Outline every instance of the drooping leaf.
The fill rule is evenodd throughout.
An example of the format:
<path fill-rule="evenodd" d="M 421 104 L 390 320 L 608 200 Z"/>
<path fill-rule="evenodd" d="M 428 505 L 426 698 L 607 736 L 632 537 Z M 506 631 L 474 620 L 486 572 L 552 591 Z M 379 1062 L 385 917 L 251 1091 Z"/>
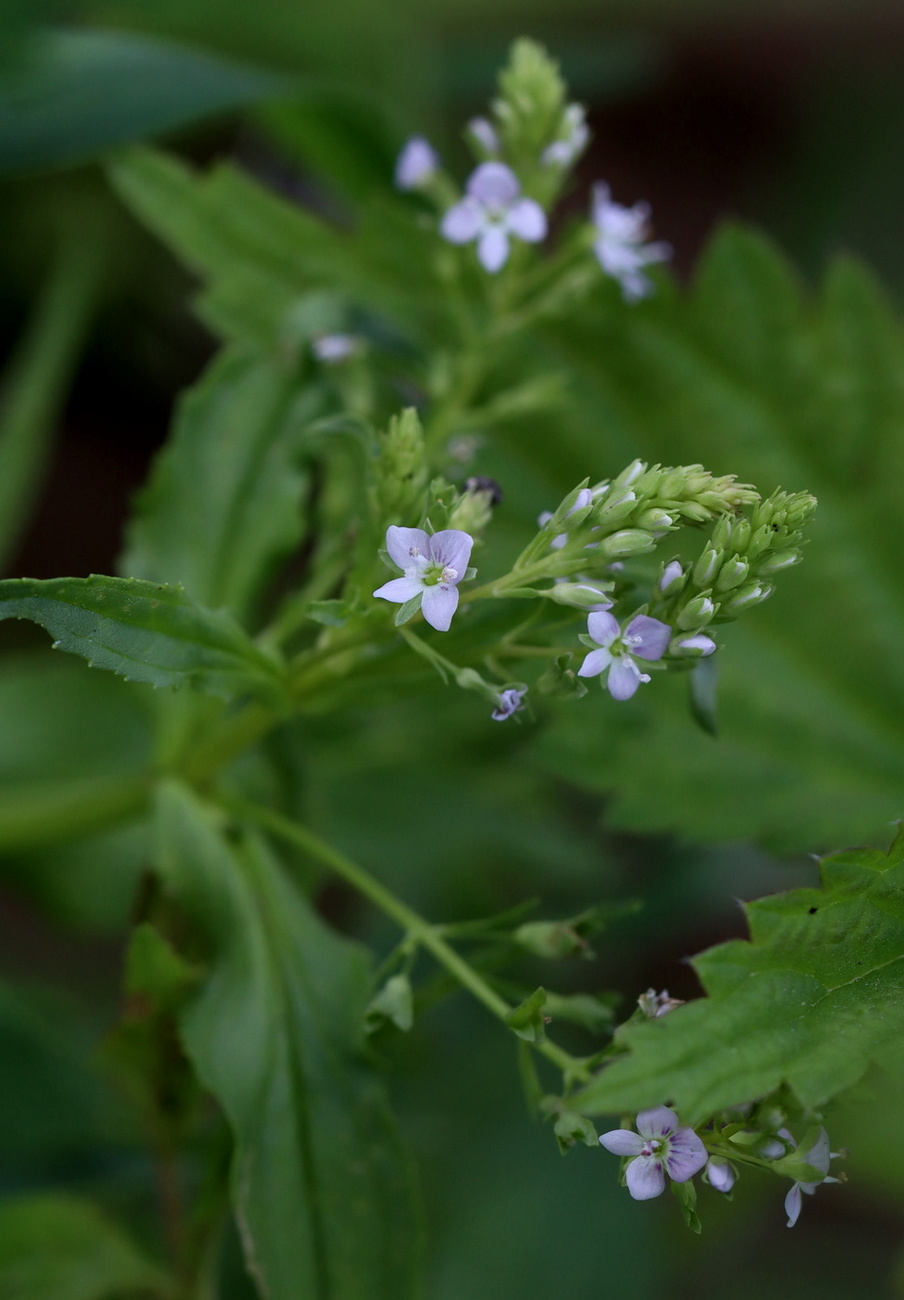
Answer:
<path fill-rule="evenodd" d="M 415 1293 L 416 1225 L 411 1206 L 407 1166 L 364 1044 L 364 1017 L 370 995 L 368 961 L 364 951 L 327 929 L 288 880 L 263 841 L 251 834 L 230 842 L 218 817 L 179 786 L 165 787 L 160 802 L 160 865 L 164 882 L 209 934 L 213 948 L 208 979 L 181 1019 L 185 1045 L 203 1083 L 223 1105 L 237 1141 L 231 1186 L 249 1268 L 268 1300 L 400 1300 Z"/>
<path fill-rule="evenodd" d="M 121 566 L 126 574 L 151 581 L 182 584 L 191 598 L 213 608 L 227 607 L 241 618 L 253 607 L 275 562 L 297 545 L 302 536 L 302 496 L 306 474 L 299 461 L 305 428 L 318 409 L 322 391 L 315 385 L 302 389 L 294 365 L 228 349 L 216 359 L 200 382 L 182 398 L 170 442 L 159 457 L 148 485 L 139 499 L 137 517 L 129 532 L 129 545 Z"/>
<path fill-rule="evenodd" d="M 91 1202 L 72 1196 L 48 1194 L 7 1201 L 0 1205 L 0 1297 L 4 1300 L 116 1300 L 126 1294 L 137 1297 L 163 1297 L 171 1294 L 171 1278 L 144 1256 L 119 1227 Z"/>
<path fill-rule="evenodd" d="M 24 45 L 17 65 L 8 69 L 0 82 L 0 173 L 79 164 L 110 147 L 154 135 L 190 121 L 288 92 L 293 86 L 287 77 L 144 35 L 113 31 L 72 29 L 40 32 Z"/>
<path fill-rule="evenodd" d="M 156 687 L 192 684 L 204 691 L 227 698 L 250 693 L 278 699 L 281 687 L 280 666 L 256 647 L 226 610 L 211 611 L 191 602 L 180 588 L 135 580 L 94 575 L 85 579 L 67 578 L 47 580 L 13 579 L 0 582 L 0 618 L 24 618 L 42 625 L 55 639 L 55 647 L 82 656 L 94 667 L 107 669 L 131 680 L 148 683 Z"/>
<path fill-rule="evenodd" d="M 901 1078 L 904 1073 L 904 838 L 899 838 L 888 854 L 863 850 L 837 853 L 822 860 L 822 888 L 802 889 L 761 899 L 746 906 L 751 938 L 724 943 L 697 957 L 693 963 L 709 995 L 656 1019 L 626 1025 L 619 1035 L 631 1052 L 604 1069 L 570 1104 L 592 1113 L 616 1113 L 672 1103 L 686 1122 L 696 1124 L 718 1110 L 758 1098 L 787 1082 L 805 1107 L 819 1107 L 858 1080 L 873 1061 Z"/>

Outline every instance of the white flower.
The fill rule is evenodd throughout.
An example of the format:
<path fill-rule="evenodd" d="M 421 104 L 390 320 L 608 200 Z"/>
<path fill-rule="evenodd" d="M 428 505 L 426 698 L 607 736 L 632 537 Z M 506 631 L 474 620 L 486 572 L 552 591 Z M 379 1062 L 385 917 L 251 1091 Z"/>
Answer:
<path fill-rule="evenodd" d="M 820 1128 L 815 1142 L 806 1153 L 798 1153 L 803 1161 L 825 1175 L 819 1182 L 807 1183 L 795 1182 L 785 1198 L 784 1207 L 788 1216 L 787 1227 L 794 1227 L 802 1209 L 802 1192 L 812 1195 L 823 1182 L 838 1182 L 842 1180 L 827 1175 L 831 1158 L 837 1158 L 837 1153 L 830 1152 L 830 1141 L 824 1128 Z M 779 1131 L 793 1143 L 793 1139 L 786 1129 Z"/>
<path fill-rule="evenodd" d="M 420 529 L 390 526 L 386 535 L 386 548 L 393 562 L 404 572 L 404 576 L 391 580 L 373 592 L 373 596 L 401 605 L 420 596 L 421 611 L 426 622 L 439 631 L 448 631 L 459 600 L 457 585 L 466 575 L 474 539 L 467 532 L 448 528 L 431 535 Z"/>
<path fill-rule="evenodd" d="M 642 269 L 648 264 L 665 260 L 672 254 L 669 245 L 662 243 L 645 243 L 648 233 L 649 206 L 640 202 L 630 209 L 612 201 L 608 185 L 600 183 L 593 187 L 592 219 L 597 229 L 594 250 L 603 270 L 619 282 L 626 300 L 634 301 L 649 295 L 653 290 L 653 283 Z"/>

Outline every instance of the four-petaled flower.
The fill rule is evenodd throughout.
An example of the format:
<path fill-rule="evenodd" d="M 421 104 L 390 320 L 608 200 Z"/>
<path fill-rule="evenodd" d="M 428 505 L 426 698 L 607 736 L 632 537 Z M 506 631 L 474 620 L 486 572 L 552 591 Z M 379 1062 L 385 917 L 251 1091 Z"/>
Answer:
<path fill-rule="evenodd" d="M 417 136 L 408 140 L 400 152 L 395 167 L 395 183 L 398 189 L 407 191 L 420 188 L 432 176 L 439 166 L 439 156 L 425 138 Z"/>
<path fill-rule="evenodd" d="M 502 721 L 507 719 L 524 707 L 523 698 L 528 689 L 507 688 L 499 693 L 497 706 L 491 714 L 492 720 Z"/>
<path fill-rule="evenodd" d="M 842 1181 L 828 1175 L 830 1159 L 837 1154 L 830 1151 L 830 1141 L 824 1128 L 820 1128 L 815 1142 L 807 1153 L 799 1153 L 806 1164 L 810 1165 L 826 1176 L 818 1182 L 809 1183 L 795 1182 L 785 1198 L 784 1207 L 788 1216 L 787 1227 L 793 1227 L 797 1221 L 802 1207 L 801 1193 L 813 1194 L 822 1182 L 837 1182 Z M 793 1139 L 786 1129 L 781 1131 L 793 1144 Z"/>
<path fill-rule="evenodd" d="M 500 162 L 485 162 L 476 168 L 467 182 L 465 197 L 446 212 L 440 227 L 442 235 L 452 243 L 462 244 L 477 240 L 477 254 L 482 266 L 490 273 L 498 272 L 508 259 L 510 235 L 528 242 L 539 242 L 545 237 L 547 229 L 546 214 L 535 200 L 522 197 L 520 184 L 512 169 Z"/>
<path fill-rule="evenodd" d="M 404 573 L 403 577 L 391 580 L 372 593 L 376 597 L 401 604 L 420 596 L 422 613 L 426 622 L 439 631 L 448 631 L 460 597 L 456 586 L 466 575 L 474 538 L 462 530 L 446 529 L 431 535 L 420 529 L 390 526 L 386 535 L 386 548 L 391 559 Z"/>
<path fill-rule="evenodd" d="M 642 202 L 629 208 L 612 201 L 608 185 L 600 183 L 593 187 L 592 219 L 597 229 L 594 250 L 603 270 L 619 282 L 626 300 L 635 301 L 653 292 L 653 283 L 642 269 L 648 264 L 665 260 L 672 254 L 669 245 L 662 243 L 645 243 L 648 233 L 649 206 Z"/>
<path fill-rule="evenodd" d="M 607 686 L 613 698 L 620 701 L 631 698 L 642 682 L 648 682 L 651 678 L 640 670 L 636 658 L 651 661 L 660 659 L 667 649 L 671 635 L 671 628 L 661 621 L 646 615 L 639 615 L 632 619 L 623 632 L 616 618 L 610 612 L 593 612 L 588 617 L 588 634 L 599 648 L 589 651 L 578 671 L 578 676 L 589 677 L 608 672 Z"/>
<path fill-rule="evenodd" d="M 632 1197 L 640 1201 L 661 1195 L 665 1188 L 665 1174 L 678 1183 L 687 1182 L 707 1164 L 708 1154 L 700 1137 L 689 1127 L 681 1127 L 678 1117 L 671 1109 L 661 1106 L 639 1113 L 636 1118 L 637 1132 L 619 1129 L 605 1133 L 598 1139 L 605 1149 L 619 1156 L 632 1157 L 625 1169 L 625 1182 Z"/>

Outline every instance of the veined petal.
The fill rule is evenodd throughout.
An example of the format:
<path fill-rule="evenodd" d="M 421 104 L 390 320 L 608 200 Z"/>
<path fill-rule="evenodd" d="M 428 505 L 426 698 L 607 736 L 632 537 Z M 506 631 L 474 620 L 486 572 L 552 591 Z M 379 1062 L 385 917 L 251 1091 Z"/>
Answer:
<path fill-rule="evenodd" d="M 576 675 L 583 677 L 591 677 L 601 674 L 612 662 L 612 657 L 607 649 L 602 648 L 588 652 Z"/>
<path fill-rule="evenodd" d="M 507 261 L 509 252 L 509 240 L 507 232 L 503 225 L 489 224 L 484 226 L 478 242 L 478 259 L 486 271 L 492 274 L 497 273 Z"/>
<path fill-rule="evenodd" d="M 429 552 L 433 559 L 444 568 L 449 567 L 454 568 L 462 579 L 467 570 L 473 545 L 473 538 L 467 532 L 457 529 L 445 529 L 437 532 L 429 540 Z"/>
<path fill-rule="evenodd" d="M 796 1223 L 801 1211 L 802 1204 L 800 1184 L 795 1183 L 787 1194 L 784 1201 L 784 1206 L 785 1210 L 788 1215 L 787 1227 L 793 1227 Z"/>
<path fill-rule="evenodd" d="M 645 677 L 632 659 L 628 655 L 613 661 L 609 674 L 607 685 L 610 693 L 615 700 L 623 701 L 632 697 Z"/>
<path fill-rule="evenodd" d="M 520 196 L 520 184 L 514 172 L 505 164 L 491 161 L 479 165 L 471 175 L 466 186 L 467 194 L 485 205 L 508 207 Z"/>
<path fill-rule="evenodd" d="M 632 1131 L 619 1129 L 610 1131 L 600 1136 L 599 1141 L 604 1148 L 614 1154 L 621 1156 L 638 1156 L 643 1147 L 645 1141 L 639 1134 Z"/>
<path fill-rule="evenodd" d="M 426 622 L 439 631 L 448 631 L 459 601 L 458 587 L 443 583 L 423 588 L 421 611 Z"/>
<path fill-rule="evenodd" d="M 638 1113 L 636 1120 L 637 1130 L 645 1138 L 661 1138 L 676 1132 L 679 1128 L 679 1120 L 677 1114 L 672 1110 L 664 1106 L 659 1106 Z"/>
<path fill-rule="evenodd" d="M 405 603 L 425 590 L 423 583 L 419 580 L 408 577 L 401 577 L 389 581 L 374 592 L 372 596 L 398 603 Z"/>
<path fill-rule="evenodd" d="M 508 214 L 508 228 L 521 239 L 530 242 L 539 242 L 545 238 L 547 231 L 547 223 L 546 216 L 541 206 L 534 200 L 525 198 L 515 203 L 511 208 Z"/>
<path fill-rule="evenodd" d="M 701 1170 L 707 1162 L 708 1154 L 702 1140 L 689 1126 L 679 1129 L 669 1140 L 669 1151 L 665 1162 L 668 1175 L 676 1182 L 685 1182 Z"/>
<path fill-rule="evenodd" d="M 672 633 L 672 628 L 661 621 L 646 615 L 637 615 L 627 626 L 623 639 L 633 655 L 648 660 L 658 660 L 666 652 Z"/>
<path fill-rule="evenodd" d="M 484 215 L 482 207 L 474 198 L 465 197 L 446 212 L 440 224 L 440 232 L 449 241 L 458 244 L 466 243 L 476 238 L 484 223 Z"/>
<path fill-rule="evenodd" d="M 602 647 L 606 648 L 612 644 L 619 635 L 619 625 L 615 616 L 608 612 L 601 611 L 588 614 L 588 635 Z"/>
<path fill-rule="evenodd" d="M 665 1187 L 665 1177 L 659 1160 L 651 1156 L 639 1156 L 628 1164 L 625 1174 L 626 1184 L 632 1198 L 639 1200 L 651 1199 L 661 1194 Z"/>
<path fill-rule="evenodd" d="M 430 557 L 430 536 L 421 529 L 393 526 L 387 528 L 386 541 L 386 548 L 393 562 L 403 569 L 409 568 L 412 562 L 412 550 L 425 557 Z"/>

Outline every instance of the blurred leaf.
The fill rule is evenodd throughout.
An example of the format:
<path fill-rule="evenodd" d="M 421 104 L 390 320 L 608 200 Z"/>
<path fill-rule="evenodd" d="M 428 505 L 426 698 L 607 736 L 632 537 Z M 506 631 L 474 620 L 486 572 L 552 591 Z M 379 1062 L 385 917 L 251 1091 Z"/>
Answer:
<path fill-rule="evenodd" d="M 747 904 L 751 940 L 734 940 L 703 953 L 693 963 L 709 995 L 659 1018 L 624 1026 L 617 1036 L 631 1052 L 602 1071 L 570 1104 L 593 1113 L 621 1113 L 668 1102 L 693 1126 L 721 1109 L 753 1100 L 787 1082 L 806 1108 L 818 1108 L 859 1079 L 873 1061 L 901 1078 L 904 1066 L 904 840 L 899 838 L 888 854 L 862 850 L 836 854 L 822 860 L 822 889 L 800 889 Z"/>
<path fill-rule="evenodd" d="M 42 33 L 28 41 L 18 66 L 7 70 L 0 84 L 0 173 L 78 164 L 116 145 L 150 136 L 200 118 L 290 91 L 293 83 L 286 78 L 186 47 L 139 35 L 99 30 L 61 30 Z"/>
<path fill-rule="evenodd" d="M 50 444 L 90 317 L 99 266 L 90 244 L 82 243 L 77 248 L 73 242 L 65 247 L 51 273 L 18 348 L 5 369 L 0 390 L 0 570 L 5 565 L 33 506 L 45 469 Z"/>
<path fill-rule="evenodd" d="M 318 411 L 322 391 L 312 384 L 303 390 L 293 366 L 241 352 L 225 351 L 218 356 L 199 383 L 181 399 L 171 439 L 157 460 L 149 483 L 139 498 L 122 567 L 127 574 L 151 581 L 183 584 L 190 597 L 212 608 L 227 607 L 239 617 L 249 614 L 276 562 L 300 542 L 302 534 L 302 494 L 307 477 L 299 462 L 305 426 Z"/>
<path fill-rule="evenodd" d="M 369 1033 L 381 1028 L 388 1020 L 405 1033 L 411 1029 L 414 1017 L 412 988 L 408 976 L 404 974 L 397 974 L 390 977 L 369 1004 L 365 1014 L 365 1027 Z"/>
<path fill-rule="evenodd" d="M 202 1081 L 224 1107 L 237 1141 L 232 1187 L 249 1268 L 269 1300 L 360 1300 L 401 1300 L 416 1293 L 417 1230 L 410 1199 L 409 1171 L 380 1086 L 365 1053 L 363 1025 L 370 990 L 366 952 L 330 931 L 309 908 L 260 839 L 250 834 L 233 843 L 224 836 L 217 817 L 180 786 L 165 787 L 160 804 L 161 870 L 165 884 L 208 932 L 214 947 L 209 979 L 182 1016 L 184 1042 Z"/>
<path fill-rule="evenodd" d="M 47 580 L 13 579 L 0 582 L 0 618 L 26 618 L 43 626 L 55 639 L 54 646 L 85 658 L 92 667 L 107 669 L 129 679 L 159 687 L 192 684 L 206 692 L 227 698 L 248 692 L 278 699 L 281 686 L 278 664 L 256 648 L 226 610 L 211 611 L 189 602 L 180 588 L 129 579 L 93 575 L 86 579 L 67 578 Z"/>
<path fill-rule="evenodd" d="M 701 462 L 769 490 L 776 484 L 814 491 L 820 503 L 804 560 L 767 604 L 726 632 L 720 656 L 719 742 L 687 726 L 685 683 L 658 681 L 623 710 L 601 700 L 583 706 L 606 711 L 607 744 L 601 746 L 586 714 L 562 713 L 539 745 L 548 766 L 585 787 L 613 792 L 606 814 L 619 827 L 717 839 L 755 838 L 784 851 L 818 847 L 875 834 L 902 811 L 904 660 L 897 649 L 904 641 L 904 535 L 899 497 L 904 468 L 904 332 L 867 273 L 848 259 L 834 263 L 815 302 L 805 297 L 792 272 L 764 239 L 742 229 L 725 229 L 704 256 L 694 289 L 685 296 L 666 287 L 655 298 L 630 309 L 607 291 L 556 324 L 555 350 L 578 366 L 574 392 L 594 413 L 651 460 Z M 585 435 L 584 456 L 594 450 Z"/>
<path fill-rule="evenodd" d="M 140 1253 L 126 1235 L 91 1202 L 68 1196 L 48 1194 L 4 1202 L 0 1207 L 0 1299 L 5 1300 L 119 1300 L 126 1293 L 137 1296 L 170 1296 L 172 1281 Z"/>

